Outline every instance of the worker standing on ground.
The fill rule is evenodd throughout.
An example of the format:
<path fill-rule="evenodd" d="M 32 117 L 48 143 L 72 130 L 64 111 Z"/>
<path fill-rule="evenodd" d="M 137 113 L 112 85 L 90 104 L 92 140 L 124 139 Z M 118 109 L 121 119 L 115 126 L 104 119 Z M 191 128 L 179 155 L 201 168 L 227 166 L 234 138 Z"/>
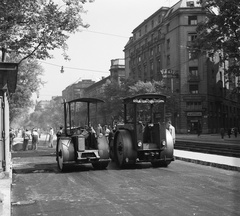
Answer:
<path fill-rule="evenodd" d="M 221 138 L 224 139 L 225 132 L 224 128 L 221 128 L 220 130 Z"/>
<path fill-rule="evenodd" d="M 53 138 L 54 132 L 52 127 L 50 127 L 49 134 L 49 142 L 48 146 L 49 148 L 53 148 Z"/>
<path fill-rule="evenodd" d="M 97 137 L 101 136 L 102 134 L 103 136 L 103 130 L 101 124 L 98 124 L 96 132 Z"/>
<path fill-rule="evenodd" d="M 172 136 L 173 140 L 173 144 L 175 144 L 176 137 L 175 132 L 175 128 L 171 123 L 171 121 L 168 121 L 168 123 L 167 128 Z"/>
<path fill-rule="evenodd" d="M 37 150 L 38 144 L 39 135 L 36 128 L 34 128 L 32 134 L 32 150 Z"/>
<path fill-rule="evenodd" d="M 29 130 L 27 129 L 26 128 L 24 135 L 23 146 L 23 150 L 26 151 L 28 150 L 28 143 L 31 138 L 31 134 Z"/>
<path fill-rule="evenodd" d="M 57 140 L 57 144 L 59 140 L 59 139 L 63 132 L 63 126 L 60 126 L 60 127 L 57 133 L 56 132 Z"/>

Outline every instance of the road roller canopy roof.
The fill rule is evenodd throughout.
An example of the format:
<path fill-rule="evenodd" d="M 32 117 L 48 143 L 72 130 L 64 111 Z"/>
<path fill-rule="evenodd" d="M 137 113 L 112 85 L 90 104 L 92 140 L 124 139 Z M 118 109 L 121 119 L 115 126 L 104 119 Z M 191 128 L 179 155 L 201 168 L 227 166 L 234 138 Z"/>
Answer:
<path fill-rule="evenodd" d="M 100 103 L 104 103 L 104 101 L 100 99 L 94 98 L 77 98 L 79 99 L 75 99 L 67 102 L 68 103 L 81 102 L 94 103 L 92 104 Z"/>
<path fill-rule="evenodd" d="M 124 98 L 123 100 L 124 104 L 133 103 L 131 104 L 136 103 L 148 104 L 161 103 L 165 103 L 166 101 L 167 96 L 166 98 L 166 96 L 161 94 L 147 93 L 148 94 L 141 94 L 130 97 Z"/>

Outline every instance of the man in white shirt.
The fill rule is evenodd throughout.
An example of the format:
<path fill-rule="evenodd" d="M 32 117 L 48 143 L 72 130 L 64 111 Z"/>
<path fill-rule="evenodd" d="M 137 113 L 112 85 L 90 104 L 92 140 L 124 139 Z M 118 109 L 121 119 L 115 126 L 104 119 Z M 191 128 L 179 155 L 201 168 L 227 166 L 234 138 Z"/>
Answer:
<path fill-rule="evenodd" d="M 49 136 L 49 143 L 48 147 L 51 148 L 53 148 L 53 138 L 54 132 L 52 127 L 50 127 Z"/>
<path fill-rule="evenodd" d="M 168 122 L 168 127 L 167 128 L 171 134 L 173 139 L 173 144 L 175 144 L 176 135 L 175 134 L 175 128 L 176 127 L 172 126 L 171 121 Z"/>

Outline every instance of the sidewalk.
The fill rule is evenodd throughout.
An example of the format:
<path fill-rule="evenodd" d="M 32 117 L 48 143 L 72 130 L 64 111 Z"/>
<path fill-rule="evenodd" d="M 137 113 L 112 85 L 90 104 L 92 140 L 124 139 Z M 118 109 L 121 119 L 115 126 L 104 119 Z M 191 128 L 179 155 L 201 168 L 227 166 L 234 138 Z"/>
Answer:
<path fill-rule="evenodd" d="M 10 175 L 9 177 L 6 173 L 2 172 L 1 174 L 0 172 L 0 215 L 3 216 L 10 216 L 11 214 L 11 189 L 12 179 Z"/>
<path fill-rule="evenodd" d="M 194 163 L 211 166 L 230 170 L 239 171 L 240 171 L 240 158 L 229 157 L 211 154 L 207 154 L 195 152 L 186 151 L 174 149 L 174 155 L 177 160 L 181 160 Z M 221 134 L 203 134 L 198 137 L 197 134 L 176 134 L 176 140 L 183 141 L 189 141 L 198 143 L 202 143 L 206 142 L 207 143 L 219 145 L 223 144 L 232 145 L 236 145 L 240 146 L 240 134 L 236 137 L 232 135 L 230 136 L 232 137 L 225 136 L 223 140 L 220 135 Z"/>

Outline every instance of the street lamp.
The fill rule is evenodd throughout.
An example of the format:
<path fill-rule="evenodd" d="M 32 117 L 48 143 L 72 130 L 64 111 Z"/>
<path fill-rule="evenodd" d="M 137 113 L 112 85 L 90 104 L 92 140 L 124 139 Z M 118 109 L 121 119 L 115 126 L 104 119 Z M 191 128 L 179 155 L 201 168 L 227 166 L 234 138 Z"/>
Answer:
<path fill-rule="evenodd" d="M 63 73 L 64 73 L 64 69 L 62 65 L 61 68 L 60 72 Z"/>

